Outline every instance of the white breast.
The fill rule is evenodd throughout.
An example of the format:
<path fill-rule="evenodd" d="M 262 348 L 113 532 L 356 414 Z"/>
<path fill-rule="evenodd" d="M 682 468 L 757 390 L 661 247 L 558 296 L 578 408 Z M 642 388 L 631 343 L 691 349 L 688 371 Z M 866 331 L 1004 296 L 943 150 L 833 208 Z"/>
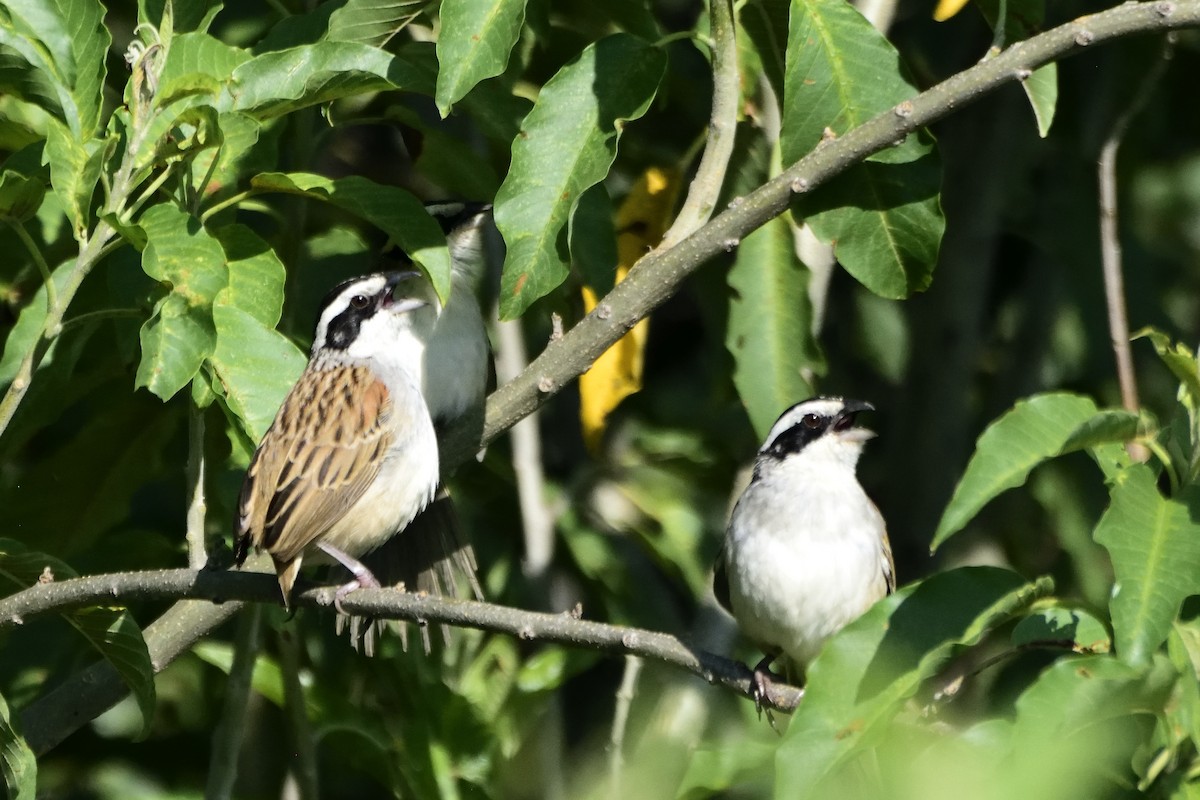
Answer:
<path fill-rule="evenodd" d="M 733 512 L 727 536 L 726 555 L 731 607 L 745 634 L 763 645 L 783 650 L 790 657 L 805 666 L 816 655 L 827 638 L 860 615 L 887 592 L 885 531 L 883 520 L 854 477 L 853 466 L 823 462 L 819 469 L 804 458 L 790 458 L 763 472 L 746 490 Z"/>

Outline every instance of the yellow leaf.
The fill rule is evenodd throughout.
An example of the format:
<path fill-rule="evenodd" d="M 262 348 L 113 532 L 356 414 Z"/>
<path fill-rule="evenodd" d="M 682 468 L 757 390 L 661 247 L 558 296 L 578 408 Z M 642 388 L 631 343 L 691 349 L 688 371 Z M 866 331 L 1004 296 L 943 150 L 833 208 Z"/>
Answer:
<path fill-rule="evenodd" d="M 938 4 L 933 15 L 934 20 L 940 22 L 948 20 L 959 12 L 966 4 L 968 0 L 939 0 Z"/>
<path fill-rule="evenodd" d="M 597 359 L 592 367 L 579 378 L 581 400 L 580 415 L 585 443 L 595 456 L 599 451 L 608 416 L 626 396 L 641 390 L 645 345 L 648 334 L 648 318 L 644 318 Z M 661 240 L 674 204 L 677 181 L 673 173 L 653 167 L 647 169 L 632 188 L 616 214 L 618 264 L 615 277 L 617 282 L 624 279 L 632 265 Z M 584 286 L 582 291 L 585 311 L 590 312 L 599 301 L 592 287 Z"/>

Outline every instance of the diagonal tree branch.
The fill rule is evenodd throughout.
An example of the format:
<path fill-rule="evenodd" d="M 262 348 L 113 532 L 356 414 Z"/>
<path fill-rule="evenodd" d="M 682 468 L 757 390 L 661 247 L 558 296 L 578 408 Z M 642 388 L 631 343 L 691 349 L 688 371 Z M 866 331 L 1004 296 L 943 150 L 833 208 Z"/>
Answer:
<path fill-rule="evenodd" d="M 744 236 L 784 211 L 794 194 L 810 191 L 859 161 L 1010 81 L 1026 79 L 1035 68 L 1101 43 L 1131 35 L 1200 26 L 1200 0 L 1161 0 L 1127 4 L 1081 18 L 1014 45 L 1001 53 L 950 78 L 816 150 L 673 247 L 659 248 L 643 258 L 594 310 L 562 338 L 550 343 L 522 374 L 489 397 L 483 443 L 489 442 L 556 394 L 643 317 L 673 294 L 685 278 L 713 256 L 736 246 Z M 21 719 L 29 741 L 42 753 L 119 700 L 127 692 L 113 667 L 99 662 L 24 708 Z M 163 667 L 235 613 L 241 603 L 231 601 L 220 605 L 183 600 L 143 631 L 156 669 Z M 478 450 L 478 444 L 459 434 L 446 449 L 447 466 L 459 465 Z M 364 605 L 374 592 L 359 591 L 343 603 L 349 612 L 374 614 L 379 610 Z M 421 608 L 422 619 L 464 625 L 456 618 L 435 616 L 430 607 Z M 197 596 L 180 587 L 155 597 L 183 598 Z M 604 649 L 630 654 L 619 641 Z M 646 652 L 646 657 L 667 660 L 656 652 Z M 253 578 L 273 592 L 269 581 Z"/>

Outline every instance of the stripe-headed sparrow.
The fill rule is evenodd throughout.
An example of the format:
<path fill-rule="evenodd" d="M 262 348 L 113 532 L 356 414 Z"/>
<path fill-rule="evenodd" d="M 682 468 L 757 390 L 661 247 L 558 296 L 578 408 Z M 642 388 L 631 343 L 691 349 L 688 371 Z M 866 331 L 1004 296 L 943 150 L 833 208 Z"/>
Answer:
<path fill-rule="evenodd" d="M 439 460 L 433 425 L 419 386 L 425 347 L 436 323 L 437 309 L 429 284 L 413 271 L 371 274 L 336 286 L 322 304 L 308 366 L 288 395 L 252 458 L 244 480 L 235 521 L 237 564 L 242 564 L 251 546 L 268 551 L 273 560 L 286 604 L 306 554 L 318 549 L 348 567 L 360 581 L 370 583 L 369 573 L 355 560 L 400 532 L 430 501 L 438 484 Z"/>
<path fill-rule="evenodd" d="M 489 223 L 491 205 L 475 203 L 440 202 L 426 204 L 426 209 L 441 226 L 447 238 L 452 268 L 451 294 L 440 312 L 425 351 L 421 373 L 421 388 L 441 447 L 445 448 L 447 433 L 477 445 L 482 435 L 484 404 L 489 376 L 490 347 L 476 289 L 485 265 L 483 241 L 484 226 Z M 445 488 L 440 486 L 435 499 L 408 527 L 403 536 L 392 538 L 363 560 L 382 584 L 435 595 L 454 594 L 458 588 L 467 588 L 476 599 L 483 599 L 474 552 L 463 532 L 453 502 Z M 370 618 L 338 616 L 337 632 L 349 627 L 351 642 L 369 656 L 374 653 L 379 621 Z M 395 626 L 403 643 L 407 645 L 407 629 L 402 625 Z M 425 650 L 429 650 L 428 629 L 421 629 Z"/>
<path fill-rule="evenodd" d="M 755 700 L 761 705 L 769 677 L 768 666 L 782 652 L 802 671 L 817 654 L 827 639 L 895 588 L 892 555 L 883 517 L 857 481 L 856 466 L 865 444 L 875 433 L 854 425 L 857 413 L 874 408 L 865 402 L 820 396 L 794 405 L 779 417 L 758 452 L 751 481 L 734 507 L 715 573 L 714 588 L 719 601 L 733 614 L 743 632 L 768 654 L 756 667 Z"/>

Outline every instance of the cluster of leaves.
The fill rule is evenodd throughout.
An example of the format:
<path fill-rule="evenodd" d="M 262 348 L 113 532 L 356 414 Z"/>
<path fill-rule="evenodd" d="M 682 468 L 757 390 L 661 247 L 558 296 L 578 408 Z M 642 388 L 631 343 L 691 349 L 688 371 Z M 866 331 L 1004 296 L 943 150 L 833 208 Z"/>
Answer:
<path fill-rule="evenodd" d="M 97 797 L 187 796 L 227 794 L 227 753 L 247 727 L 237 793 L 271 797 L 288 771 L 311 793 L 313 765 L 290 760 L 319 741 L 322 796 L 670 795 L 1096 797 L 1138 792 L 1191 798 L 1200 731 L 1200 630 L 1185 600 L 1200 591 L 1200 378 L 1194 353 L 1153 329 L 1147 335 L 1167 369 L 1147 370 L 1151 398 L 1179 411 L 1161 428 L 1146 414 L 1108 410 L 1107 337 L 1079 275 L 1026 280 L 996 271 L 997 251 L 1033 274 L 1053 260 L 1090 269 L 1089 252 L 1063 243 L 1090 234 L 1092 188 L 1070 168 L 1093 109 L 1058 108 L 1059 85 L 1093 87 L 1051 64 L 1029 75 L 1018 103 L 1004 98 L 932 135 L 922 130 L 860 160 L 728 248 L 724 272 L 708 269 L 581 382 L 584 436 L 572 403 L 552 404 L 543 418 L 547 506 L 556 510 L 557 555 L 549 571 L 527 580 L 520 569 L 522 522 L 505 444 L 455 476 L 464 519 L 475 538 L 490 599 L 522 608 L 582 604 L 588 617 L 685 634 L 709 650 L 731 648 L 731 622 L 710 612 L 707 583 L 735 473 L 780 411 L 817 388 L 881 398 L 886 448 L 873 450 L 863 470 L 890 521 L 903 588 L 834 639 L 810 669 L 807 695 L 780 737 L 755 718 L 750 703 L 653 666 L 618 687 L 615 660 L 465 631 L 430 656 L 386 644 L 383 659 L 360 659 L 322 618 L 267 616 L 270 645 L 254 656 L 257 614 L 203 642 L 155 676 L 142 628 L 161 606 L 65 611 L 63 631 L 46 620 L 0 620 L 0 768 L 12 797 L 76 784 Z M 988 47 L 1034 34 L 1044 14 L 1039 2 L 981 3 L 984 17 L 939 28 L 923 17 L 901 22 L 889 40 L 844 0 L 713 0 L 707 10 L 625 0 L 604 4 L 477 0 L 332 0 L 284 17 L 288 4 L 155 0 L 0 0 L 0 243 L 12 256 L 0 268 L 0 576 L 11 591 L 81 573 L 173 567 L 204 546 L 219 565 L 241 469 L 298 372 L 317 299 L 339 278 L 368 271 L 390 241 L 447 297 L 451 273 L 445 241 L 418 198 L 490 200 L 506 254 L 490 285 L 501 319 L 520 319 L 532 343 L 546 340 L 553 311 L 572 325 L 671 227 L 678 195 L 733 209 L 786 165 L 917 95 L 917 86 L 971 66 Z M 50 687 L 82 670 L 97 650 L 120 671 L 135 697 L 38 759 L 21 730 Z M 1130 253 L 1138 265 L 1197 263 L 1194 172 L 1135 159 L 1138 228 L 1163 254 Z M 1161 294 L 1134 287 L 1138 318 L 1195 335 L 1194 279 L 1172 274 Z M 1011 567 L 950 567 L 924 580 L 920 551 L 946 543 L 953 562 L 985 538 Z M 722 134 L 733 137 L 732 158 L 714 182 L 683 186 L 699 150 Z M 221 700 L 249 651 L 250 707 Z M 710 103 L 730 62 L 741 70 L 732 104 Z M 1160 131 L 1189 123 L 1167 102 L 1146 112 Z M 985 432 L 957 482 L 969 432 L 1011 405 Z M 1023 505 L 991 502 L 1037 468 Z M 1098 464 L 1109 494 L 1096 499 L 1082 458 Z M 1142 51 L 1122 50 L 1114 74 L 1138 73 Z M 1185 75 L 1197 48 L 1185 40 L 1175 72 Z M 1036 202 L 1020 180 L 1049 174 Z M 1130 459 L 1125 442 L 1148 449 L 1151 462 Z M 1096 102 L 1125 98 L 1118 80 Z M 1193 165 L 1196 147 L 1172 144 Z"/>

